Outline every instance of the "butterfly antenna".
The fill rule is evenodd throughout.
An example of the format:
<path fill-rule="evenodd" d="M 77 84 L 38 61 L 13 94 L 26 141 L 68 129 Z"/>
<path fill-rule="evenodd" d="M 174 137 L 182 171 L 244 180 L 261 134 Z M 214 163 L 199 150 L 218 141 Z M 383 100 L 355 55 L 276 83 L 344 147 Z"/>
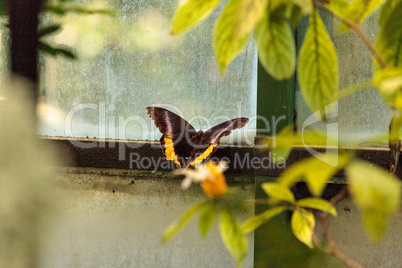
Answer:
<path fill-rule="evenodd" d="M 207 119 L 206 119 L 201 127 L 202 130 L 202 127 L 205 123 L 205 121 L 206 123 L 211 115 L 212 115 L 213 111 L 210 111 L 212 112 L 208 115 Z"/>
<path fill-rule="evenodd" d="M 197 110 L 194 110 L 196 115 L 199 122 L 199 125 L 201 125 L 198 115 L 196 111 Z M 201 128 L 202 130 L 202 127 Z"/>

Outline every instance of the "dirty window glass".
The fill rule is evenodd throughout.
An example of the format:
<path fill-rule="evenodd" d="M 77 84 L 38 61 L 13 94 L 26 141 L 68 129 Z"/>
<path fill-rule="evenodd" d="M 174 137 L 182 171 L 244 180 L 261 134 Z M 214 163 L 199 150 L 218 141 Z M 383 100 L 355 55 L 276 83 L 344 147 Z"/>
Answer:
<path fill-rule="evenodd" d="M 331 124 L 338 123 L 337 128 L 331 128 L 339 133 L 331 133 L 333 134 L 339 134 L 339 138 L 346 140 L 355 140 L 358 136 L 361 141 L 365 138 L 369 139 L 387 133 L 391 116 L 391 110 L 385 103 L 379 93 L 375 88 L 371 88 L 358 91 L 339 100 L 337 106 L 337 116 L 327 123 Z M 370 52 L 357 35 L 352 31 L 343 34 L 339 32 L 339 22 L 326 14 L 321 14 L 334 43 L 337 52 L 339 69 L 340 81 L 339 89 L 341 89 L 356 83 L 366 81 L 372 79 L 372 58 Z M 296 93 L 296 106 L 298 118 L 298 124 L 301 126 L 309 116 L 313 114 L 306 105 L 299 90 Z M 372 42 L 379 29 L 377 13 L 366 20 L 362 26 L 363 30 Z M 310 126 L 323 130 L 328 129 L 326 125 L 322 123 L 315 123 Z"/>
<path fill-rule="evenodd" d="M 108 8 L 114 12 L 113 16 L 103 14 L 83 15 L 72 13 L 62 16 L 47 16 L 43 19 L 44 23 L 61 23 L 63 30 L 47 40 L 53 44 L 71 46 L 79 58 L 75 62 L 62 57 L 42 57 L 41 95 L 40 112 L 41 120 L 40 135 L 143 140 L 158 140 L 161 135 L 147 115 L 145 108 L 152 105 L 164 107 L 181 115 L 198 130 L 210 114 L 202 130 L 232 118 L 243 116 L 251 118 L 256 115 L 256 70 L 257 60 L 255 46 L 250 42 L 242 53 L 229 67 L 223 77 L 220 72 L 215 61 L 212 43 L 212 34 L 213 24 L 218 15 L 217 11 L 208 19 L 189 33 L 175 37 L 169 34 L 171 19 L 178 4 L 178 0 L 100 1 L 81 0 L 75 3 L 96 9 Z M 248 127 L 236 132 L 234 136 L 225 138 L 227 142 L 248 141 L 253 142 L 255 120 L 250 120 Z"/>

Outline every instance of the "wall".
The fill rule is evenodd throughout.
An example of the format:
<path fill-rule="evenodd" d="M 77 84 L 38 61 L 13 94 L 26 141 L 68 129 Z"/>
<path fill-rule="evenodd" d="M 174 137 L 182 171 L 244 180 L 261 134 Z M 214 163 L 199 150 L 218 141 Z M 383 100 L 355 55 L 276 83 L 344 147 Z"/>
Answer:
<path fill-rule="evenodd" d="M 45 243 L 41 261 L 41 267 L 235 267 L 235 263 L 224 247 L 220 239 L 217 224 L 213 228 L 207 239 L 203 240 L 198 233 L 196 220 L 191 221 L 182 233 L 166 244 L 160 244 L 163 230 L 193 203 L 205 199 L 197 184 L 186 191 L 180 190 L 180 180 L 174 179 L 159 172 L 152 176 L 135 177 L 120 170 L 81 168 L 62 168 L 55 179 L 59 187 L 58 194 L 63 201 L 58 210 L 45 225 Z M 337 203 L 338 217 L 329 217 L 332 232 L 340 250 L 366 267 L 399 267 L 402 262 L 402 214 L 393 219 L 384 241 L 378 244 L 373 244 L 367 239 L 363 230 L 360 215 L 349 197 Z M 335 258 L 310 254 L 298 260 L 293 256 L 299 267 L 341 267 L 346 266 Z M 244 199 L 253 199 L 255 186 L 251 183 L 235 183 Z M 249 253 L 244 267 L 253 267 L 254 243 L 253 235 L 249 235 Z M 254 214 L 254 207 L 250 206 L 247 210 L 239 212 L 238 216 L 243 219 Z M 279 238 L 269 242 L 275 249 L 289 249 L 294 245 L 280 246 Z M 317 224 L 317 236 L 323 243 L 322 247 L 327 248 L 321 226 Z M 280 263 L 282 267 L 287 267 L 285 259 L 281 260 L 276 259 L 274 263 Z M 279 258 L 276 253 L 268 258 Z M 263 267 L 267 267 L 268 263 L 264 262 Z M 292 257 L 284 255 L 287 259 Z M 273 232 L 279 232 L 278 228 Z"/>
<path fill-rule="evenodd" d="M 145 177 L 135 178 L 129 175 L 123 175 L 121 171 L 96 169 L 62 168 L 55 180 L 60 187 L 58 195 L 64 200 L 59 207 L 59 212 L 53 215 L 51 220 L 46 223 L 45 242 L 41 262 L 41 267 L 235 267 L 235 263 L 221 242 L 216 224 L 206 240 L 202 239 L 199 234 L 196 220 L 191 221 L 182 233 L 166 244 L 161 244 L 161 239 L 164 229 L 171 223 L 193 203 L 205 200 L 199 186 L 195 185 L 185 192 L 180 189 L 180 180 L 162 177 L 156 177 L 160 174 L 155 172 L 155 177 Z M 244 199 L 250 199 L 254 197 L 253 184 L 247 184 L 239 190 Z M 249 254 L 245 263 L 247 267 L 252 267 L 253 259 L 253 236 L 249 235 Z M 239 213 L 240 217 L 250 217 L 254 212 L 254 207 L 250 206 L 247 210 Z"/>

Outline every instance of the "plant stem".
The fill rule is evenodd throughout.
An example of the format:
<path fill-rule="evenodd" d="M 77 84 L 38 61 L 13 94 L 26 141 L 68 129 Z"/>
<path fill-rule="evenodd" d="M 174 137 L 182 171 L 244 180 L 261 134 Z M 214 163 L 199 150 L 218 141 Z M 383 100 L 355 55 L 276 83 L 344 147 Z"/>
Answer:
<path fill-rule="evenodd" d="M 367 36 L 363 31 L 358 23 L 352 22 L 343 18 L 338 16 L 325 6 L 317 1 L 315 1 L 316 6 L 321 9 L 329 13 L 337 19 L 355 31 L 357 34 L 362 40 L 371 52 L 378 62 L 383 69 L 387 68 L 387 66 L 385 62 L 381 57 L 378 52 L 373 46 Z"/>
<path fill-rule="evenodd" d="M 333 237 L 330 227 L 328 219 L 328 213 L 324 212 L 326 213 L 322 213 L 320 219 L 325 232 L 330 250 L 330 254 L 331 254 L 340 260 L 347 265 L 352 268 L 363 268 L 363 266 L 354 260 L 345 255 L 342 251 L 339 250 Z M 330 200 L 330 203 L 334 205 L 344 197 L 347 193 L 347 189 L 345 186 L 341 191 Z"/>

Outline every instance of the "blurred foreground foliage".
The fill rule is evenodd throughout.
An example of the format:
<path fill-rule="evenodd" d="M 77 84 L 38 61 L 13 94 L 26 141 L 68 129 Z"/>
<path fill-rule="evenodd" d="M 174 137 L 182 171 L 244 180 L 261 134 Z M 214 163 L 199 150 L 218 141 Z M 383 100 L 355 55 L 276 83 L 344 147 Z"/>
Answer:
<path fill-rule="evenodd" d="M 224 7 L 213 28 L 213 43 L 217 63 L 223 75 L 229 64 L 242 52 L 253 31 L 260 61 L 267 73 L 279 81 L 293 76 L 297 66 L 299 86 L 304 99 L 311 111 L 316 112 L 322 121 L 326 121 L 336 107 L 336 101 L 361 88 L 375 85 L 388 105 L 393 109 L 393 118 L 390 124 L 389 144 L 394 156 L 389 172 L 371 163 L 357 159 L 354 154 L 342 149 L 337 137 L 328 137 L 322 133 L 310 132 L 294 133 L 294 126 L 287 127 L 277 136 L 264 139 L 261 145 L 265 145 L 279 158 L 288 156 L 293 146 L 304 146 L 308 150 L 317 145 L 333 147 L 325 153 L 311 151 L 314 156 L 293 164 L 278 178 L 277 182 L 262 184 L 262 188 L 269 198 L 266 202 L 272 205 L 268 210 L 247 220 L 242 226 L 243 233 L 251 232 L 286 210 L 293 211 L 290 220 L 290 226 L 296 238 L 310 248 L 315 246 L 314 234 L 317 220 L 311 210 L 318 210 L 325 214 L 337 215 L 334 205 L 320 197 L 328 181 L 340 171 L 344 171 L 351 196 L 360 211 L 367 235 L 372 241 L 377 242 L 383 238 L 391 218 L 397 214 L 400 208 L 401 194 L 401 181 L 394 175 L 401 145 L 402 77 L 402 0 L 376 0 L 372 1 L 356 0 L 349 1 L 341 0 L 324 1 L 318 0 L 230 0 L 226 2 L 214 0 L 201 1 L 193 0 L 184 0 L 179 6 L 172 20 L 172 34 L 180 34 L 190 30 L 210 15 L 221 3 Z M 374 74 L 371 80 L 339 91 L 339 82 L 338 59 L 334 44 L 323 23 L 319 10 L 328 13 L 341 22 L 339 27 L 340 33 L 353 30 L 372 53 Z M 359 25 L 380 8 L 379 21 L 380 29 L 372 45 Z M 293 31 L 303 17 L 309 17 L 309 24 L 297 58 Z M 299 180 L 305 180 L 313 197 L 296 201 L 290 189 Z M 237 251 L 226 245 L 240 266 L 243 260 L 238 258 L 236 252 L 241 251 L 242 243 L 237 243 Z M 329 251 L 350 266 L 358 265 L 355 262 L 336 254 L 330 249 Z M 237 241 L 237 233 L 233 231 L 232 240 Z"/>

